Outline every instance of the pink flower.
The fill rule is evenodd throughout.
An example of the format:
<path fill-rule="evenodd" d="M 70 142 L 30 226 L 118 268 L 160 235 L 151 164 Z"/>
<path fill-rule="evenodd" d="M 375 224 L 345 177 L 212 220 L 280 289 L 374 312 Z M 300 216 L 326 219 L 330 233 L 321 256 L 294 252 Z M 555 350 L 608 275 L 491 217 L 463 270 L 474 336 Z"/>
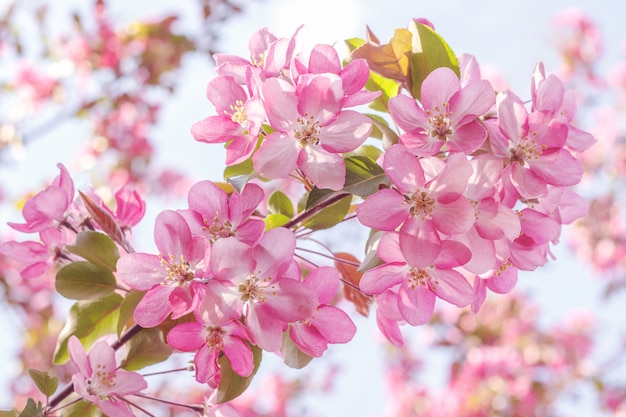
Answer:
<path fill-rule="evenodd" d="M 275 228 L 266 232 L 258 245 L 251 247 L 233 238 L 220 239 L 213 246 L 211 258 L 211 271 L 230 291 L 223 296 L 232 301 L 232 305 L 240 315 L 245 314 L 245 323 L 250 331 L 253 342 L 266 351 L 276 352 L 280 349 L 282 342 L 282 334 L 288 324 L 309 318 L 318 306 L 317 299 L 313 291 L 300 282 L 300 270 L 293 258 L 295 246 L 295 237 L 291 231 L 281 228 Z"/>
<path fill-rule="evenodd" d="M 204 310 L 213 309 L 212 305 L 203 306 L 202 303 L 195 312 L 196 321 L 178 324 L 168 333 L 167 341 L 173 348 L 188 352 L 197 351 L 194 360 L 196 371 L 196 380 L 201 383 L 206 383 L 219 372 L 218 359 L 221 354 L 226 355 L 235 373 L 245 377 L 251 375 L 254 368 L 252 349 L 246 343 L 248 339 L 244 326 L 237 317 L 222 323 L 212 323 L 207 314 L 203 314 Z"/>
<path fill-rule="evenodd" d="M 438 256 L 429 267 L 417 267 L 407 262 L 400 248 L 400 240 L 397 232 L 387 232 L 381 239 L 377 252 L 378 257 L 386 263 L 367 271 L 363 274 L 360 284 L 361 290 L 368 294 L 378 295 L 395 286 L 399 286 L 396 300 L 398 309 L 403 319 L 412 325 L 418 325 L 425 324 L 431 319 L 437 297 L 461 308 L 468 305 L 474 301 L 474 290 L 465 277 L 453 268 L 457 267 L 467 262 L 472 255 L 466 247 L 452 240 L 445 240 L 441 242 L 441 250 Z"/>
<path fill-rule="evenodd" d="M 269 79 L 263 85 L 262 90 L 265 109 L 271 126 L 275 131 L 267 136 L 253 157 L 255 170 L 264 177 L 275 179 L 287 177 L 297 168 L 318 187 L 338 190 L 343 187 L 345 178 L 345 164 L 339 153 L 352 151 L 362 144 L 371 133 L 371 123 L 368 117 L 351 110 L 343 110 L 345 92 L 342 79 L 337 74 L 325 73 L 307 77 L 295 87 L 287 82 L 279 79 Z"/>
<path fill-rule="evenodd" d="M 13 228 L 24 233 L 30 233 L 39 232 L 47 228 L 52 226 L 56 227 L 66 220 L 66 216 L 74 198 L 74 184 L 66 168 L 61 164 L 56 164 L 61 173 L 53 180 L 53 183 L 24 203 L 22 213 L 27 223 L 21 224 L 10 222 L 6 223 Z"/>
<path fill-rule="evenodd" d="M 368 197 L 357 209 L 357 215 L 360 222 L 366 226 L 385 231 L 394 231 L 400 226 L 400 246 L 405 257 L 414 267 L 423 267 L 429 265 L 439 256 L 441 239 L 440 233 L 444 235 L 461 234 L 467 232 L 474 222 L 474 212 L 468 199 L 463 195 L 473 168 L 463 154 L 453 154 L 444 162 L 436 158 L 418 160 L 401 145 L 392 145 L 385 154 L 383 168 L 393 184 L 393 188 L 383 189 Z M 435 173 L 432 178 L 426 178 L 426 171 L 431 175 Z"/>
<path fill-rule="evenodd" d="M 439 153 L 443 148 L 451 152 L 459 152 L 470 154 L 480 147 L 487 137 L 487 133 L 478 118 L 489 110 L 495 101 L 495 94 L 489 82 L 485 80 L 471 82 L 462 87 L 457 75 L 450 68 L 442 67 L 432 71 L 423 82 L 421 89 L 421 108 L 415 100 L 405 95 L 398 95 L 390 99 L 389 104 L 390 113 L 395 122 L 406 132 L 400 138 L 400 142 L 417 156 L 430 156 Z"/>
<path fill-rule="evenodd" d="M 270 32 L 268 28 L 262 28 L 255 32 L 251 37 L 248 44 L 251 58 L 247 59 L 237 56 L 222 54 L 213 54 L 216 64 L 216 72 L 220 75 L 224 75 L 233 77 L 237 83 L 242 85 L 246 83 L 247 74 L 251 69 L 259 74 L 262 80 L 269 78 L 281 76 L 284 71 L 288 70 L 294 56 L 300 48 L 299 35 L 301 27 L 298 27 L 291 38 L 279 38 Z"/>
<path fill-rule="evenodd" d="M 188 196 L 189 209 L 178 211 L 186 220 L 192 233 L 196 235 L 203 236 L 210 242 L 214 242 L 221 238 L 234 237 L 243 242 L 252 245 L 256 244 L 261 237 L 265 228 L 265 224 L 262 220 L 249 218 L 264 198 L 263 188 L 255 184 L 247 183 L 241 193 L 235 191 L 229 195 L 211 181 L 206 180 L 194 184 L 189 191 Z"/>
<path fill-rule="evenodd" d="M 344 107 L 350 107 L 368 103 L 380 96 L 380 92 L 371 92 L 363 89 L 370 76 L 369 66 L 365 60 L 361 59 L 355 59 L 351 61 L 343 68 L 336 49 L 332 45 L 322 44 L 318 44 L 313 48 L 308 56 L 301 54 L 294 59 L 291 70 L 291 74 L 296 83 L 300 82 L 300 77 L 306 77 L 315 74 L 332 73 L 340 76 L 342 81 L 345 95 Z"/>
<path fill-rule="evenodd" d="M 198 292 L 202 290 L 202 284 L 196 281 L 196 277 L 202 277 L 204 272 L 203 268 L 207 247 L 202 237 L 192 235 L 186 222 L 182 216 L 172 210 L 165 210 L 156 217 L 154 237 L 160 255 L 141 253 L 131 253 L 123 255 L 117 262 L 117 276 L 132 288 L 146 293 L 135 309 L 134 319 L 142 327 L 155 327 L 164 321 L 171 312 L 173 320 L 192 311 L 198 301 Z"/>
<path fill-rule="evenodd" d="M 70 243 L 69 233 L 74 233 L 63 230 L 59 230 L 53 227 L 42 230 L 39 234 L 41 242 L 31 241 L 25 241 L 21 242 L 11 241 L 3 242 L 0 246 L 0 253 L 17 261 L 26 265 L 19 274 L 24 278 L 34 278 L 42 276 L 55 267 L 61 256 L 67 256 L 64 248 L 65 244 Z"/>
<path fill-rule="evenodd" d="M 316 357 L 320 357 L 327 348 L 329 343 L 347 343 L 353 338 L 356 332 L 356 327 L 347 314 L 339 308 L 329 305 L 339 289 L 339 272 L 333 267 L 319 267 L 308 274 L 303 284 L 314 291 L 317 296 L 319 305 L 313 315 L 290 325 L 290 336 L 294 342 L 304 353 Z"/>
<path fill-rule="evenodd" d="M 224 76 L 218 76 L 210 81 L 206 90 L 207 97 L 214 106 L 217 113 L 193 124 L 190 131 L 196 140 L 208 143 L 218 143 L 229 142 L 227 148 L 226 165 L 232 165 L 248 159 L 256 147 L 258 134 L 265 119 L 265 112 L 258 94 L 258 88 L 250 88 L 250 98 L 244 90 L 232 77 Z M 249 75 L 249 85 L 254 86 L 254 78 Z"/>
<path fill-rule="evenodd" d="M 123 396 L 136 394 L 147 388 L 147 383 L 140 374 L 119 369 L 116 363 L 114 349 L 104 341 L 95 342 L 89 353 L 86 353 L 77 337 L 72 335 L 68 342 L 68 350 L 71 360 L 79 372 L 72 376 L 72 381 L 75 392 L 85 400 L 95 404 L 101 412 L 110 416 L 131 417 L 135 414 L 130 410 L 128 404 L 124 401 Z"/>
<path fill-rule="evenodd" d="M 493 123 L 488 123 L 491 146 L 495 155 L 503 159 L 506 166 L 504 174 L 506 180 L 522 198 L 527 199 L 541 197 L 547 193 L 547 185 L 568 186 L 579 183 L 583 172 L 582 164 L 564 147 L 568 134 L 568 127 L 562 118 L 554 118 L 549 114 L 541 112 L 528 113 L 522 101 L 511 92 L 500 92 L 497 97 L 498 127 Z"/>

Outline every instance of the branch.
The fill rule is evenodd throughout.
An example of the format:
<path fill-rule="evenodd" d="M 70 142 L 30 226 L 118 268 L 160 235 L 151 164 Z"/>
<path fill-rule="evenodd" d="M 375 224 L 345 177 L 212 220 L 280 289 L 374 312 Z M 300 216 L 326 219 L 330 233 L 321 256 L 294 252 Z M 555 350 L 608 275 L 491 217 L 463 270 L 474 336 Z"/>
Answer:
<path fill-rule="evenodd" d="M 346 197 L 352 195 L 349 193 L 339 193 L 334 196 L 328 199 L 323 201 L 317 205 L 295 217 L 285 224 L 283 227 L 290 228 L 298 224 L 311 217 L 323 209 L 330 206 L 335 203 Z"/>

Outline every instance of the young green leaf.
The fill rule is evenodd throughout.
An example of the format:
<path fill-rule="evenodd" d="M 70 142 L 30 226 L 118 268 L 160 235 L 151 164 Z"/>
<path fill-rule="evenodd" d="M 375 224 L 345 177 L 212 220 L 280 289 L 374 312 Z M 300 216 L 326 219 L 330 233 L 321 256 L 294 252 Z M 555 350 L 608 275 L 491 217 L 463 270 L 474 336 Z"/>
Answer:
<path fill-rule="evenodd" d="M 333 203 L 328 206 L 323 208 L 315 213 L 304 222 L 303 226 L 310 229 L 315 230 L 327 229 L 334 226 L 343 220 L 350 209 L 352 199 L 352 195 L 346 195 L 346 196 Z M 308 201 L 306 206 L 309 206 Z"/>
<path fill-rule="evenodd" d="M 346 178 L 343 191 L 364 198 L 378 191 L 380 185 L 389 181 L 382 168 L 373 160 L 364 156 L 352 156 L 345 158 L 346 170 Z"/>
<path fill-rule="evenodd" d="M 135 321 L 131 321 L 136 307 L 139 303 L 145 294 L 145 292 L 138 291 L 132 290 L 125 296 L 121 304 L 117 326 L 117 334 L 119 339 L 124 329 L 129 325 Z"/>
<path fill-rule="evenodd" d="M 78 301 L 71 308 L 65 324 L 59 335 L 53 358 L 53 364 L 58 365 L 67 362 L 69 358 L 67 347 L 68 340 L 73 335 L 77 336 L 86 348 L 92 345 L 95 340 L 106 334 L 115 332 L 119 316 L 119 311 L 123 299 L 118 293 L 114 293 L 106 297 L 93 300 Z"/>
<path fill-rule="evenodd" d="M 66 245 L 68 251 L 77 255 L 94 264 L 111 271 L 115 271 L 117 261 L 120 257 L 118 248 L 112 239 L 105 234 L 93 231 L 82 231 L 77 235 L 75 245 Z"/>
<path fill-rule="evenodd" d="M 34 369 L 28 369 L 28 372 L 31 378 L 41 393 L 48 397 L 54 394 L 58 386 L 58 378 L 52 376 L 47 372 L 41 371 Z"/>
<path fill-rule="evenodd" d="M 147 366 L 162 362 L 168 359 L 172 352 L 172 348 L 163 341 L 162 332 L 156 328 L 143 329 L 127 343 L 129 347 L 121 363 L 121 367 L 131 371 L 141 369 Z"/>
<path fill-rule="evenodd" d="M 286 196 L 283 192 L 279 191 L 275 191 L 268 200 L 268 212 L 275 214 L 281 214 L 286 216 L 289 218 L 293 217 L 294 213 L 293 205 L 289 197 Z"/>
<path fill-rule="evenodd" d="M 55 287 L 58 292 L 65 297 L 70 299 L 79 300 L 94 299 L 103 297 L 113 293 L 117 286 L 115 277 L 110 270 L 86 261 L 78 261 L 66 265 L 57 272 L 55 283 Z"/>
<path fill-rule="evenodd" d="M 220 368 L 220 380 L 217 392 L 217 402 L 220 403 L 228 402 L 242 394 L 246 390 L 250 384 L 260 365 L 262 357 L 262 351 L 257 345 L 252 345 L 251 347 L 253 354 L 254 369 L 251 375 L 247 377 L 243 377 L 237 374 L 233 371 L 229 361 L 225 355 L 223 355 L 217 360 Z"/>
<path fill-rule="evenodd" d="M 286 224 L 290 221 L 290 217 L 288 217 L 283 214 L 272 213 L 266 216 L 264 220 L 265 224 L 265 231 L 278 227 L 280 227 Z"/>
<path fill-rule="evenodd" d="M 43 416 L 43 404 L 40 402 L 35 403 L 35 402 L 32 398 L 28 398 L 27 403 L 24 409 L 19 415 L 19 417 L 39 417 Z"/>
<path fill-rule="evenodd" d="M 421 86 L 425 78 L 435 69 L 441 67 L 446 67 L 451 68 L 457 75 L 461 75 L 458 60 L 455 54 L 445 40 L 428 26 L 414 21 L 409 25 L 409 30 L 412 35 L 413 41 L 412 52 L 410 66 L 411 93 L 416 99 L 420 100 Z"/>

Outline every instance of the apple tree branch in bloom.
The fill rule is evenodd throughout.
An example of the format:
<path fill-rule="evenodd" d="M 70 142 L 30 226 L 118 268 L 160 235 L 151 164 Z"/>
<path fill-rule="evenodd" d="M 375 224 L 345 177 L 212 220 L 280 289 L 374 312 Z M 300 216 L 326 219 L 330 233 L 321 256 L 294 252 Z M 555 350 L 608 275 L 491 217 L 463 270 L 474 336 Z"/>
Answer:
<path fill-rule="evenodd" d="M 364 315 L 372 305 L 380 331 L 395 346 L 405 344 L 400 327 L 429 324 L 438 302 L 479 312 L 489 290 L 500 295 L 514 289 L 520 271 L 532 271 L 547 263 L 551 246 L 559 241 L 562 226 L 584 215 L 587 203 L 568 188 L 580 182 L 584 168 L 576 155 L 593 144 L 593 138 L 573 126 L 573 119 L 560 111 L 566 92 L 561 82 L 538 64 L 531 80 L 532 96 L 528 104 L 512 91 L 497 91 L 481 75 L 477 62 L 469 55 L 456 56 L 428 21 L 412 20 L 406 29 L 398 29 L 387 45 L 373 37 L 347 40 L 352 55 L 343 64 L 334 46 L 319 44 L 307 51 L 299 29 L 290 38 L 280 38 L 263 28 L 250 39 L 250 57 L 216 55 L 217 77 L 209 82 L 206 96 L 216 111 L 190 127 L 196 141 L 226 146 L 224 182 L 203 179 L 189 188 L 186 207 L 164 209 L 157 215 L 153 231 L 155 252 L 133 251 L 129 230 L 142 219 L 146 206 L 139 194 L 127 189 L 118 191 L 115 211 L 93 192 L 80 192 L 78 199 L 68 170 L 59 164 L 60 173 L 50 185 L 27 201 L 23 209 L 24 223 L 10 223 L 15 230 L 36 236 L 30 241 L 2 243 L 0 253 L 22 263 L 24 279 L 54 274 L 55 291 L 75 302 L 55 345 L 54 362 L 59 365 L 72 361 L 72 384 L 58 393 L 45 388 L 46 403 L 35 406 L 42 416 L 69 413 L 130 415 L 146 409 L 146 402 L 162 402 L 205 415 L 242 416 L 232 401 L 246 391 L 266 354 L 279 355 L 288 367 L 303 368 L 333 345 L 351 342 L 357 329 L 345 307 L 351 303 Z M 194 355 L 189 369 L 205 394 L 195 403 L 149 396 L 148 376 L 139 373 L 145 366 L 164 363 L 186 354 Z M 318 255 L 304 243 L 344 222 L 370 236 L 363 244 L 363 259 L 322 246 Z"/>

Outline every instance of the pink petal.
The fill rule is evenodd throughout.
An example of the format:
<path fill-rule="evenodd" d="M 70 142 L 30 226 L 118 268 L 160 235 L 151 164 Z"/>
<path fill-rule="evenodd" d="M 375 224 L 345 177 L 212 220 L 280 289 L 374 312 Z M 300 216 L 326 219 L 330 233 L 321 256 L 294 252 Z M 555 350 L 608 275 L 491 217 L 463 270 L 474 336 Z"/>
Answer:
<path fill-rule="evenodd" d="M 226 142 L 243 134 L 245 128 L 238 124 L 232 121 L 230 116 L 221 114 L 210 116 L 192 124 L 191 129 L 191 133 L 195 140 L 198 141 L 208 143 L 219 143 Z"/>
<path fill-rule="evenodd" d="M 366 116 L 351 110 L 342 110 L 331 123 L 323 126 L 319 134 L 321 146 L 326 150 L 333 153 L 338 153 L 351 152 L 360 146 L 370 135 L 372 128 L 371 120 Z"/>
<path fill-rule="evenodd" d="M 237 101 L 246 102 L 248 96 L 244 90 L 232 77 L 226 76 L 217 76 L 207 83 L 206 95 L 209 100 L 215 107 L 216 113 L 221 114 L 225 112 L 232 113 L 232 108 L 230 107 L 235 105 Z"/>
<path fill-rule="evenodd" d="M 340 190 L 344 187 L 346 169 L 344 160 L 340 156 L 328 152 L 318 146 L 306 146 L 300 153 L 298 159 L 297 164 L 303 172 L 318 188 L 323 189 Z"/>
<path fill-rule="evenodd" d="M 169 297 L 172 287 L 162 286 L 157 286 L 146 293 L 136 308 L 134 314 L 134 318 L 137 324 L 143 327 L 148 328 L 156 327 L 164 321 L 171 312 L 171 306 L 169 301 Z"/>
<path fill-rule="evenodd" d="M 442 269 L 437 269 L 432 271 L 432 276 L 438 281 L 434 288 L 435 294 L 440 298 L 459 307 L 463 307 L 472 303 L 474 299 L 474 290 L 467 280 L 458 272 L 454 270 Z"/>
<path fill-rule="evenodd" d="M 326 305 L 321 305 L 318 309 L 310 321 L 318 330 L 328 343 L 336 344 L 350 342 L 356 333 L 356 327 L 348 315 L 343 311 L 337 307 Z"/>
<path fill-rule="evenodd" d="M 404 263 L 397 263 L 391 264 L 387 263 L 368 270 L 362 276 L 359 286 L 364 293 L 371 295 L 375 295 L 383 293 L 386 290 L 406 280 L 407 280 L 408 266 Z"/>
<path fill-rule="evenodd" d="M 439 255 L 441 248 L 439 235 L 432 221 L 427 219 L 423 221 L 414 217 L 409 217 L 400 230 L 400 247 L 403 255 L 409 265 L 419 268 L 431 265 Z"/>
<path fill-rule="evenodd" d="M 170 330 L 167 336 L 167 342 L 172 348 L 187 352 L 195 351 L 199 349 L 205 344 L 204 327 L 202 324 L 195 322 L 185 322 L 177 325 Z"/>
<path fill-rule="evenodd" d="M 425 185 L 424 171 L 418 159 L 413 155 L 403 145 L 393 145 L 384 153 L 383 169 L 392 182 L 398 189 L 400 193 L 405 194 L 414 192 Z"/>
<path fill-rule="evenodd" d="M 321 335 L 317 328 L 311 325 L 303 323 L 295 323 L 290 326 L 290 330 L 289 334 L 291 338 L 301 351 L 313 357 L 320 357 L 327 348 L 328 344 L 327 340 Z"/>
<path fill-rule="evenodd" d="M 117 263 L 117 276 L 128 285 L 132 288 L 141 291 L 146 291 L 163 282 L 167 274 L 161 263 L 161 259 L 156 255 L 141 253 L 131 253 L 121 256 Z"/>
<path fill-rule="evenodd" d="M 333 46 L 325 44 L 317 44 L 312 50 L 310 54 L 308 67 L 311 73 L 330 73 L 339 74 L 342 69 L 338 54 Z"/>
<path fill-rule="evenodd" d="M 242 377 L 246 377 L 251 375 L 254 369 L 253 354 L 251 349 L 244 341 L 237 337 L 229 337 L 224 345 L 223 350 L 229 361 L 234 372 Z"/>
<path fill-rule="evenodd" d="M 437 106 L 441 107 L 443 103 L 449 103 L 452 96 L 461 88 L 459 79 L 455 73 L 449 68 L 443 66 L 432 71 L 424 80 L 421 87 L 421 99 L 424 109 L 432 110 Z"/>
<path fill-rule="evenodd" d="M 155 221 L 154 236 L 155 243 L 161 254 L 165 257 L 174 256 L 173 262 L 179 262 L 182 255 L 187 256 L 192 247 L 192 238 L 190 230 L 184 218 L 179 214 L 172 210 L 165 210 L 158 214 Z"/>
<path fill-rule="evenodd" d="M 76 367 L 79 373 L 87 377 L 91 376 L 92 370 L 91 366 L 84 348 L 79 340 L 76 336 L 72 335 L 68 340 L 67 348 L 70 357 L 72 361 Z"/>
<path fill-rule="evenodd" d="M 257 151 L 253 156 L 254 167 L 257 172 L 263 176 L 274 179 L 286 177 L 295 170 L 300 150 L 296 141 L 293 137 L 278 132 L 274 132 L 267 136 Z"/>
<path fill-rule="evenodd" d="M 356 208 L 357 216 L 360 223 L 368 227 L 388 231 L 394 230 L 408 218 L 409 214 L 408 206 L 404 205 L 405 200 L 402 195 L 391 189 L 383 189 L 367 197 L 367 199 Z"/>
<path fill-rule="evenodd" d="M 397 301 L 399 310 L 403 318 L 411 325 L 416 326 L 428 323 L 432 317 L 434 309 L 436 298 L 434 294 L 424 286 L 420 285 L 412 289 L 406 281 L 400 288 Z"/>

